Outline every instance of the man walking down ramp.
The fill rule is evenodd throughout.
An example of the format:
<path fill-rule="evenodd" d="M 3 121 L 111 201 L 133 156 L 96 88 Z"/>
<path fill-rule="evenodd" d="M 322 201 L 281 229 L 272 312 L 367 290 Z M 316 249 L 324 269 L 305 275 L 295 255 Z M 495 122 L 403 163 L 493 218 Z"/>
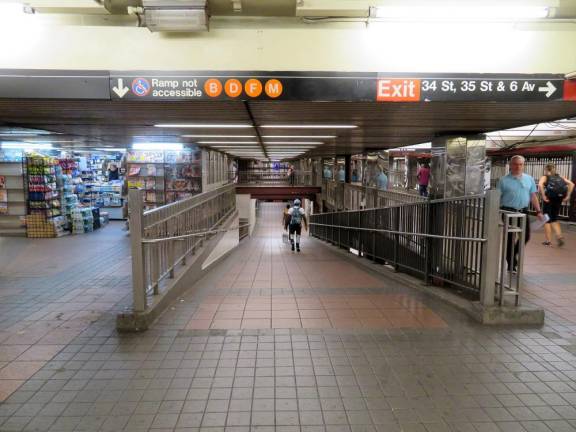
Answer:
<path fill-rule="evenodd" d="M 295 199 L 293 207 L 289 209 L 288 213 L 290 216 L 289 233 L 291 245 L 291 250 L 294 251 L 300 252 L 300 240 L 301 234 L 302 222 L 304 222 L 305 228 L 308 231 L 308 226 L 304 210 L 301 206 L 301 202 L 299 199 Z"/>

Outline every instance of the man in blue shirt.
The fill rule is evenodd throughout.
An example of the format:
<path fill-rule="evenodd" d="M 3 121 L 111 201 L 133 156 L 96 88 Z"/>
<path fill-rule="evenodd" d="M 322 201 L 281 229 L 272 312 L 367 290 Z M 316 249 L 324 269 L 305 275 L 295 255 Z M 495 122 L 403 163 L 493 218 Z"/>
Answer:
<path fill-rule="evenodd" d="M 388 186 L 388 178 L 381 167 L 379 169 L 379 173 L 376 179 L 377 188 L 381 190 L 387 190 Z"/>
<path fill-rule="evenodd" d="M 501 193 L 501 209 L 506 211 L 528 213 L 528 208 L 531 201 L 536 210 L 538 219 L 543 221 L 544 217 L 541 211 L 540 204 L 537 194 L 537 189 L 534 179 L 529 175 L 523 173 L 525 162 L 524 156 L 516 155 L 511 158 L 510 163 L 510 173 L 500 179 L 497 187 Z M 510 256 L 512 248 L 514 249 L 514 256 L 512 266 L 512 270 L 516 270 L 517 264 L 517 256 L 519 247 L 518 243 L 512 246 L 512 235 L 509 235 L 507 249 L 509 251 L 507 255 Z M 528 218 L 525 225 L 525 244 L 530 240 L 530 226 Z M 509 270 L 512 263 L 508 262 Z"/>

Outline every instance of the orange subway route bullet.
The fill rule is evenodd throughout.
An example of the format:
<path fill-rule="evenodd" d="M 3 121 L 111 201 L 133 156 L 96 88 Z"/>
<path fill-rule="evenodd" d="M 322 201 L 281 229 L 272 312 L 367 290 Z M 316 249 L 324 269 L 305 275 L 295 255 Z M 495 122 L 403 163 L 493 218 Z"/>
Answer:
<path fill-rule="evenodd" d="M 263 88 L 262 84 L 259 80 L 255 79 L 250 79 L 245 82 L 244 88 L 245 92 L 248 96 L 249 96 L 254 98 L 259 96 L 262 92 Z"/>
<path fill-rule="evenodd" d="M 235 79 L 230 79 L 226 81 L 224 89 L 225 89 L 226 94 L 230 97 L 237 97 L 241 95 L 242 91 L 242 85 L 239 80 Z"/>
<path fill-rule="evenodd" d="M 279 80 L 275 79 L 271 79 L 266 82 L 265 87 L 265 92 L 269 98 L 276 98 L 278 97 L 282 94 L 283 90 L 283 86 L 281 82 Z"/>
<path fill-rule="evenodd" d="M 204 87 L 204 89 L 206 94 L 211 97 L 217 97 L 222 93 L 223 87 L 221 82 L 217 79 L 209 79 L 205 82 Z"/>

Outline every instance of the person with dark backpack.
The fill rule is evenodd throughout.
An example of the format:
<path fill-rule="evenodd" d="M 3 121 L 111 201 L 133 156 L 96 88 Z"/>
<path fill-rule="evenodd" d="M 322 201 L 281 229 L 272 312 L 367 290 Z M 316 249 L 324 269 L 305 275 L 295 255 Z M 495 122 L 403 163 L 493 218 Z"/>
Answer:
<path fill-rule="evenodd" d="M 294 205 L 288 211 L 290 216 L 289 229 L 289 233 L 291 245 L 291 250 L 294 251 L 300 252 L 300 240 L 302 225 L 303 221 L 306 229 L 308 229 L 307 222 L 304 209 L 301 206 L 301 201 L 298 199 L 294 199 Z"/>
<path fill-rule="evenodd" d="M 568 202 L 574 188 L 574 183 L 565 177 L 558 175 L 554 164 L 546 164 L 544 174 L 539 181 L 539 190 L 544 203 L 543 208 L 543 212 L 549 216 L 549 220 L 545 225 L 545 233 L 546 241 L 542 243 L 547 246 L 551 246 L 552 229 L 556 237 L 558 246 L 561 247 L 565 244 L 558 218 L 559 213 L 563 202 Z"/>

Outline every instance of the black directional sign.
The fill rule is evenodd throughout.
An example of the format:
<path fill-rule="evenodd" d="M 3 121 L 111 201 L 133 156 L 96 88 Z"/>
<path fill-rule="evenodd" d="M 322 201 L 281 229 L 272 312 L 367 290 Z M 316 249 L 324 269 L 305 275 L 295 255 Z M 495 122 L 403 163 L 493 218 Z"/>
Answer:
<path fill-rule="evenodd" d="M 252 100 L 359 101 L 392 102 L 465 101 L 531 101 L 572 100 L 575 96 L 572 90 L 565 96 L 565 87 L 569 87 L 563 76 L 551 74 L 531 75 L 505 75 L 406 74 L 363 73 L 291 72 L 182 72 L 174 73 L 142 71 L 138 72 L 112 72 L 110 79 L 111 99 L 147 100 Z"/>
<path fill-rule="evenodd" d="M 383 102 L 488 101 L 524 102 L 563 101 L 576 101 L 576 80 L 564 80 L 564 75 L 556 74 L 517 75 L 507 74 L 447 74 L 397 73 L 275 72 L 249 71 L 197 71 L 175 72 L 143 71 L 0 70 L 0 98 L 81 99 L 105 99 L 117 101 L 249 100 L 349 101 Z"/>

